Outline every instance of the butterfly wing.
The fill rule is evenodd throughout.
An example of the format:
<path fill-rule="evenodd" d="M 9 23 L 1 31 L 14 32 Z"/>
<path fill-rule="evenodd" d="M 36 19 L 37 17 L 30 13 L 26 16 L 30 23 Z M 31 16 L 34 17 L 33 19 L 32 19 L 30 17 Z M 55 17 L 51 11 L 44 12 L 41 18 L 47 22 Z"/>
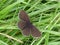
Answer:
<path fill-rule="evenodd" d="M 35 27 L 32 25 L 31 28 L 31 33 L 33 37 L 40 37 L 41 36 L 41 32 Z"/>
<path fill-rule="evenodd" d="M 19 21 L 18 23 L 18 27 L 21 29 L 23 29 L 25 27 L 26 23 L 25 21 Z"/>
<path fill-rule="evenodd" d="M 22 30 L 23 35 L 28 36 L 30 35 L 30 29 L 28 28 L 24 28 L 26 29 Z"/>
<path fill-rule="evenodd" d="M 24 21 L 20 21 L 19 23 L 18 21 L 18 27 L 22 30 L 20 31 L 24 34 L 23 35 L 29 36 L 30 35 L 30 31 L 26 26 L 26 22 Z M 25 28 L 24 29 L 24 27 L 25 27 Z"/>
<path fill-rule="evenodd" d="M 27 14 L 24 10 L 21 10 L 19 13 L 19 18 L 24 21 L 29 22 L 30 22 L 29 18 Z"/>

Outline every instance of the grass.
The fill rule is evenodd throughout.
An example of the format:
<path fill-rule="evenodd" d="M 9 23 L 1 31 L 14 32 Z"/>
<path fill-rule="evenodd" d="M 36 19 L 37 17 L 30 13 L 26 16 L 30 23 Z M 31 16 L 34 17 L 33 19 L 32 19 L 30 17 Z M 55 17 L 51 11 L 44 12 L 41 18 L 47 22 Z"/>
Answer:
<path fill-rule="evenodd" d="M 48 0 L 50 1 L 37 0 L 39 1 L 35 0 L 0 0 L 0 45 L 60 45 L 60 2 L 56 0 L 57 1 Z M 42 33 L 41 37 L 38 39 L 39 38 L 30 37 L 32 36 L 28 37 L 27 37 L 23 35 L 22 34 L 20 30 L 17 25 L 18 21 L 19 21 L 18 14 L 18 12 L 21 10 L 25 10 L 27 13 L 30 19 L 30 20 L 33 24 L 33 25 L 39 29 L 39 31 L 43 32 Z"/>

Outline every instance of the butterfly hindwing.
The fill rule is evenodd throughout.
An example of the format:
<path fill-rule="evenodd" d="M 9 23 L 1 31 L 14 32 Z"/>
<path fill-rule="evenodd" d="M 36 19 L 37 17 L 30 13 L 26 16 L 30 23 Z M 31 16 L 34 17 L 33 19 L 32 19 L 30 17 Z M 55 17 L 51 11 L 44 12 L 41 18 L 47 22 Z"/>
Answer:
<path fill-rule="evenodd" d="M 26 23 L 25 21 L 19 21 L 18 23 L 18 27 L 21 29 L 23 29 L 25 27 Z"/>
<path fill-rule="evenodd" d="M 22 30 L 23 35 L 28 36 L 30 35 L 30 29 L 28 28 L 26 28 Z"/>
<path fill-rule="evenodd" d="M 26 22 L 24 21 L 20 21 L 19 23 L 18 21 L 18 26 L 21 30 L 22 34 L 28 36 L 30 35 L 30 29 L 26 27 Z"/>

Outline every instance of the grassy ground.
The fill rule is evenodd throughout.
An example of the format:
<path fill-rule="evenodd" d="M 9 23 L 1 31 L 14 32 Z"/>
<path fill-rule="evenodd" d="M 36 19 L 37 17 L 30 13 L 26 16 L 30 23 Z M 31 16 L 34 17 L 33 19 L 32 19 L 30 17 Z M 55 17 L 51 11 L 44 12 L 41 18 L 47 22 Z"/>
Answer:
<path fill-rule="evenodd" d="M 44 1 L 40 0 L 0 0 L 0 45 L 60 45 L 60 4 L 59 0 L 53 0 L 55 1 L 49 0 Z M 34 25 L 39 29 L 39 31 L 43 32 L 42 33 L 41 37 L 39 39 L 32 37 L 26 37 L 23 35 L 22 34 L 20 30 L 19 28 L 18 30 L 17 24 L 19 20 L 18 15 L 19 10 L 23 10 L 22 9 L 26 11 L 27 12 L 29 17 L 30 17 L 30 20 L 33 24 Z"/>

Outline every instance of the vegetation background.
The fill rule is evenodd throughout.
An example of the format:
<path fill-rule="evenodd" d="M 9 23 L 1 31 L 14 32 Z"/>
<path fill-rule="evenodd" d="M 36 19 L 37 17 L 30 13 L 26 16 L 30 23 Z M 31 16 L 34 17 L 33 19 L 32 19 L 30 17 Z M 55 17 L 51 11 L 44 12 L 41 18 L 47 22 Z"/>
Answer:
<path fill-rule="evenodd" d="M 0 0 L 0 45 L 60 45 L 60 0 Z M 25 10 L 30 18 L 30 20 L 33 24 L 34 25 L 39 29 L 40 32 L 41 30 L 42 34 L 40 38 L 28 37 L 26 37 L 23 35 L 22 34 L 20 30 L 20 28 L 19 30 L 17 24 L 19 20 L 18 16 L 18 12 L 21 10 L 23 10 L 21 9 Z"/>

